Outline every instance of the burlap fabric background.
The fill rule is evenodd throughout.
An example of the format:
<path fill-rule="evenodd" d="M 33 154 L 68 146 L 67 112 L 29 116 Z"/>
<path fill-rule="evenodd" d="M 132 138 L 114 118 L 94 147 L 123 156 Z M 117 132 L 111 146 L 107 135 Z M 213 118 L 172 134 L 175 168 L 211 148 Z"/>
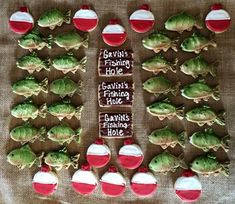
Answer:
<path fill-rule="evenodd" d="M 186 129 L 189 134 L 202 128 L 187 122 L 176 119 L 160 122 L 146 113 L 145 106 L 157 99 L 142 91 L 141 83 L 152 75 L 140 69 L 140 63 L 145 59 L 154 55 L 154 53 L 143 48 L 140 40 L 147 34 L 137 34 L 131 30 L 128 21 L 128 17 L 143 1 L 110 1 L 106 0 L 92 1 L 69 1 L 51 0 L 33 1 L 27 0 L 23 3 L 27 5 L 36 20 L 42 12 L 49 8 L 56 7 L 65 11 L 71 9 L 73 14 L 81 4 L 88 3 L 95 9 L 100 19 L 99 26 L 90 35 L 89 49 L 81 49 L 74 53 L 79 57 L 88 56 L 87 70 L 86 74 L 68 74 L 77 82 L 81 77 L 84 82 L 84 89 L 82 98 L 78 96 L 73 97 L 72 102 L 77 105 L 83 102 L 85 106 L 81 122 L 84 131 L 80 145 L 73 143 L 67 146 L 71 155 L 80 152 L 81 156 L 80 162 L 84 162 L 85 153 L 88 146 L 94 141 L 98 134 L 98 116 L 99 108 L 97 102 L 97 82 L 105 79 L 97 77 L 97 61 L 99 49 L 107 47 L 101 39 L 101 31 L 110 18 L 117 17 L 125 27 L 129 38 L 123 47 L 133 49 L 134 53 L 135 66 L 133 72 L 133 80 L 135 84 L 135 98 L 133 106 L 134 137 L 142 148 L 145 155 L 144 163 L 146 166 L 155 154 L 162 152 L 161 148 L 152 145 L 148 142 L 147 135 L 151 130 L 162 127 L 168 123 L 178 131 Z M 73 169 L 59 171 L 60 182 L 57 192 L 51 197 L 47 199 L 35 195 L 31 187 L 32 176 L 38 171 L 37 167 L 20 171 L 6 162 L 6 154 L 12 149 L 21 146 L 9 139 L 9 130 L 22 122 L 9 116 L 11 107 L 17 103 L 23 101 L 23 97 L 18 97 L 11 92 L 11 84 L 24 77 L 27 73 L 15 67 L 16 58 L 28 53 L 17 45 L 18 35 L 12 33 L 8 28 L 8 19 L 11 13 L 18 9 L 22 5 L 23 1 L 1 1 L 0 24 L 0 64 L 1 68 L 0 91 L 0 129 L 1 133 L 0 154 L 1 163 L 0 184 L 0 204 L 7 204 L 74 203 L 84 204 L 95 203 L 111 203 L 115 204 L 122 203 L 154 203 L 165 204 L 180 203 L 173 192 L 173 184 L 180 172 L 171 173 L 166 176 L 156 175 L 160 186 L 154 197 L 142 199 L 133 195 L 129 188 L 129 183 L 126 191 L 121 198 L 108 198 L 103 195 L 99 187 L 92 196 L 81 196 L 76 194 L 70 186 L 70 178 L 74 171 Z M 218 43 L 218 49 L 212 49 L 202 54 L 210 61 L 218 60 L 220 63 L 218 71 L 218 76 L 215 80 L 207 76 L 207 81 L 212 85 L 220 84 L 222 98 L 220 102 L 209 101 L 208 103 L 217 110 L 225 109 L 227 113 L 226 119 L 227 123 L 226 128 L 222 128 L 217 125 L 212 125 L 216 132 L 222 136 L 228 132 L 231 136 L 230 149 L 228 156 L 220 149 L 216 154 L 220 160 L 224 161 L 230 158 L 231 162 L 231 176 L 227 178 L 221 175 L 209 178 L 201 177 L 203 188 L 202 199 L 197 203 L 210 204 L 230 204 L 235 202 L 235 167 L 234 162 L 235 156 L 235 142 L 234 138 L 235 130 L 234 122 L 235 112 L 235 87 L 234 50 L 235 30 L 233 24 L 228 32 L 215 36 Z M 205 16 L 209 10 L 211 4 L 216 3 L 211 0 L 176 0 L 158 0 L 154 1 L 146 1 L 150 6 L 156 18 L 155 29 L 163 29 L 164 21 L 171 15 L 180 11 L 187 11 L 194 15 L 201 13 Z M 31 146 L 35 152 L 54 150 L 60 148 L 55 144 L 46 140 L 46 143 L 35 142 Z M 39 105 L 45 102 L 49 104 L 60 99 L 52 94 L 40 94 L 40 97 L 33 97 L 33 101 Z M 112 151 L 112 159 L 111 163 L 116 164 L 116 153 L 122 144 L 121 139 L 107 141 Z M 197 155 L 203 153 L 188 144 L 185 150 L 185 159 L 188 163 Z M 46 119 L 38 119 L 32 122 L 37 126 L 44 125 L 49 127 L 60 122 L 49 115 Z M 195 81 L 179 72 L 177 74 L 167 73 L 168 77 L 174 81 L 180 81 L 184 84 Z M 40 80 L 47 76 L 50 81 L 64 75 L 56 71 L 46 72 L 33 74 Z M 52 51 L 46 48 L 38 53 L 44 57 L 57 55 L 66 51 L 54 45 Z M 179 56 L 180 64 L 185 59 L 194 56 L 194 54 L 176 53 L 170 51 L 164 55 L 172 59 Z M 178 96 L 170 98 L 176 105 L 185 104 L 187 110 L 196 105 Z M 235 17 L 235 1 L 221 1 L 231 15 L 233 21 Z M 53 32 L 46 29 L 40 29 L 44 35 L 51 33 L 56 34 L 64 30 L 73 30 L 73 25 L 64 25 L 60 28 L 56 28 Z M 119 168 L 128 181 L 135 171 L 127 171 Z M 174 150 L 169 150 L 177 156 L 183 151 L 177 146 Z M 108 166 L 95 172 L 99 177 L 107 170 Z M 80 124 L 74 119 L 69 122 L 76 129 Z M 180 39 L 190 35 L 189 31 L 185 32 Z M 176 37 L 177 33 L 169 33 L 172 37 Z M 127 81 L 132 79 L 128 76 Z M 204 29 L 203 33 L 208 34 Z"/>

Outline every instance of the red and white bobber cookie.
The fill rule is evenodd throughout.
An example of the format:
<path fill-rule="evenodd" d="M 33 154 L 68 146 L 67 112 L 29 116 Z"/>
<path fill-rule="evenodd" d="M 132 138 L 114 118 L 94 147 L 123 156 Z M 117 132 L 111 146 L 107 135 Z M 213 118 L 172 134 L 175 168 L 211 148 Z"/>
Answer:
<path fill-rule="evenodd" d="M 73 18 L 73 23 L 76 28 L 81 31 L 87 32 L 91 32 L 92 31 L 97 27 L 98 23 L 98 17 L 95 11 L 90 9 L 91 8 L 87 5 L 82 5 L 80 9 L 75 14 Z"/>
<path fill-rule="evenodd" d="M 124 141 L 124 146 L 120 148 L 118 155 L 118 161 L 120 164 L 122 166 L 127 169 L 135 169 L 139 167 L 143 161 L 144 157 L 143 153 L 140 147 L 136 144 L 135 145 L 132 139 L 127 139 L 125 140 Z"/>
<path fill-rule="evenodd" d="M 96 139 L 95 143 L 90 145 L 87 150 L 87 151 L 86 155 L 88 163 L 92 166 L 98 168 L 100 168 L 104 166 L 109 162 L 111 158 L 111 154 L 110 150 L 108 146 L 104 144 L 104 140 L 100 138 Z"/>
<path fill-rule="evenodd" d="M 95 175 L 91 169 L 91 168 L 89 164 L 86 164 L 82 165 L 81 169 L 77 170 L 72 177 L 72 186 L 75 191 L 83 195 L 88 195 L 92 193 L 93 193 L 96 188 L 98 184 L 98 181 Z"/>
<path fill-rule="evenodd" d="M 178 197 L 184 202 L 195 202 L 199 199 L 201 195 L 202 187 L 201 183 L 198 177 L 195 173 L 190 170 L 184 170 L 181 176 L 176 181 L 174 185 L 175 192 Z"/>
<path fill-rule="evenodd" d="M 157 186 L 157 181 L 153 174 L 151 172 L 150 173 L 146 167 L 140 167 L 138 170 L 138 172 L 134 174 L 132 178 L 130 183 L 132 191 L 137 195 L 141 197 L 151 196 L 152 195 L 156 192 Z"/>
<path fill-rule="evenodd" d="M 208 29 L 212 31 L 213 32 L 217 33 L 221 33 L 225 31 L 229 28 L 231 21 L 231 19 L 229 13 L 223 9 L 221 4 L 215 4 L 211 6 L 211 10 L 207 15 L 205 19 L 205 23 Z"/>
<path fill-rule="evenodd" d="M 55 172 L 51 170 L 51 169 L 48 165 L 44 164 L 43 164 L 39 172 L 36 173 L 33 178 L 32 185 L 33 188 L 36 193 L 46 196 L 52 195 L 56 190 L 58 186 L 58 177 Z"/>
<path fill-rule="evenodd" d="M 147 4 L 143 4 L 139 9 L 132 13 L 129 19 L 129 24 L 130 22 L 131 27 L 135 32 L 139 33 L 143 33 L 147 32 L 153 28 L 155 22 L 155 18 L 153 14 L 149 9 L 149 7 Z"/>
<path fill-rule="evenodd" d="M 101 178 L 100 182 L 102 190 L 103 193 L 108 196 L 115 197 L 120 196 L 125 192 L 126 186 L 126 182 L 123 176 L 118 172 L 117 171 L 116 167 L 112 166 L 110 166 L 108 170 Z"/>
<path fill-rule="evenodd" d="M 34 24 L 34 20 L 27 7 L 20 7 L 20 11 L 18 11 L 12 14 L 9 20 L 9 26 L 12 31 L 18 34 L 25 34 L 31 30 L 33 28 Z"/>
<path fill-rule="evenodd" d="M 102 33 L 102 37 L 105 43 L 110 46 L 116 47 L 121 45 L 126 41 L 127 35 L 125 30 L 124 27 L 119 24 L 117 19 L 112 19 L 108 22 L 110 23 L 103 29 Z"/>

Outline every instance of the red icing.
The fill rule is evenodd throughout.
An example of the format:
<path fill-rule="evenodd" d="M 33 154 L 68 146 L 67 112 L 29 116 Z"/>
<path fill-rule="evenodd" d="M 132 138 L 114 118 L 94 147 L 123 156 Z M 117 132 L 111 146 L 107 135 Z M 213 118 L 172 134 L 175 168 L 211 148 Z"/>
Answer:
<path fill-rule="evenodd" d="M 130 145 L 134 143 L 133 139 L 131 138 L 126 139 L 124 141 L 124 145 Z"/>
<path fill-rule="evenodd" d="M 114 46 L 114 47 L 122 45 L 126 40 L 127 35 L 126 32 L 122 32 L 124 33 L 102 33 L 102 37 L 105 43 L 109 45 L 110 46 Z"/>
<path fill-rule="evenodd" d="M 221 4 L 217 3 L 219 4 L 214 4 L 211 6 L 211 10 L 218 10 L 222 9 L 222 4 Z"/>
<path fill-rule="evenodd" d="M 140 6 L 139 9 L 148 10 L 149 10 L 149 5 L 148 4 L 144 4 Z"/>
<path fill-rule="evenodd" d="M 149 32 L 147 31 L 151 30 L 154 25 L 155 21 L 153 20 L 143 20 L 139 19 L 139 20 L 138 20 L 133 19 L 129 20 L 131 27 L 135 32 L 142 33 Z"/>
<path fill-rule="evenodd" d="M 196 175 L 193 171 L 189 170 L 184 170 L 182 174 L 183 177 L 191 177 Z"/>
<path fill-rule="evenodd" d="M 83 5 L 79 8 L 83 9 L 87 9 L 86 10 L 90 9 L 89 5 Z"/>
<path fill-rule="evenodd" d="M 33 23 L 28 22 L 16 21 L 9 21 L 9 25 L 10 29 L 16 33 L 20 34 L 24 34 L 26 33 L 33 28 Z"/>
<path fill-rule="evenodd" d="M 91 167 L 89 163 L 86 163 L 82 165 L 81 168 L 82 170 L 86 171 L 90 171 L 91 169 Z"/>
<path fill-rule="evenodd" d="M 101 182 L 101 187 L 104 194 L 108 196 L 114 197 L 121 196 L 125 191 L 125 185 L 120 185 L 112 184 L 105 182 Z"/>
<path fill-rule="evenodd" d="M 138 168 L 141 164 L 144 158 L 143 156 L 131 156 L 123 155 L 119 155 L 118 158 L 118 162 L 125 168 L 130 169 L 134 169 Z"/>
<path fill-rule="evenodd" d="M 157 184 L 143 184 L 131 183 L 131 185 L 130 185 L 133 192 L 138 195 L 141 196 L 149 196 L 153 194 L 153 192 L 154 194 L 157 188 Z"/>
<path fill-rule="evenodd" d="M 87 32 L 89 32 L 95 29 L 98 23 L 98 19 L 93 19 L 77 18 L 73 18 L 73 23 L 75 27 L 79 30 Z"/>
<path fill-rule="evenodd" d="M 28 14 L 29 10 L 27 7 L 23 6 L 22 7 L 21 6 L 19 10 L 22 12 L 27 12 Z"/>
<path fill-rule="evenodd" d="M 97 140 L 96 138 L 95 144 L 103 145 L 104 143 L 104 139 L 100 138 L 98 138 Z"/>
<path fill-rule="evenodd" d="M 145 173 L 149 172 L 148 171 L 148 168 L 146 167 L 140 167 L 138 170 L 138 172 Z"/>
<path fill-rule="evenodd" d="M 116 173 L 117 172 L 117 168 L 114 166 L 110 166 L 108 170 L 108 172 L 111 172 Z"/>
<path fill-rule="evenodd" d="M 95 190 L 97 185 L 95 185 L 83 183 L 72 182 L 72 186 L 75 191 L 83 195 L 86 195 L 90 194 Z"/>
<path fill-rule="evenodd" d="M 41 171 L 44 172 L 49 172 L 51 170 L 50 166 L 46 165 L 48 164 L 43 164 L 41 167 Z"/>
<path fill-rule="evenodd" d="M 109 24 L 112 25 L 118 24 L 118 19 L 110 19 Z"/>
<path fill-rule="evenodd" d="M 201 190 L 177 190 L 175 191 L 176 193 L 182 201 L 190 202 L 194 202 L 198 200 L 199 199 L 201 194 Z"/>
<path fill-rule="evenodd" d="M 32 184 L 35 191 L 36 192 L 42 195 L 48 196 L 52 194 L 56 191 L 57 185 L 58 184 L 45 184 L 33 182 L 35 183 Z"/>
<path fill-rule="evenodd" d="M 214 32 L 219 33 L 226 31 L 230 25 L 231 21 L 230 19 L 225 19 L 227 20 L 206 20 L 206 25 L 208 29 Z"/>
<path fill-rule="evenodd" d="M 87 160 L 90 165 L 95 167 L 100 168 L 104 166 L 108 163 L 110 159 L 110 155 L 87 155 Z"/>

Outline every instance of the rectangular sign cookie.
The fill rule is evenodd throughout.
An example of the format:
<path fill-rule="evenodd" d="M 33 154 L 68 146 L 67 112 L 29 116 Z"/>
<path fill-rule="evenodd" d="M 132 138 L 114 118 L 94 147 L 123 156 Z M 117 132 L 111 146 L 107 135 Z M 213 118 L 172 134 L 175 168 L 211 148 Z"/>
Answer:
<path fill-rule="evenodd" d="M 133 133 L 132 117 L 132 113 L 128 112 L 114 113 L 108 113 L 103 112 L 99 113 L 99 136 L 105 138 L 123 138 L 132 137 Z"/>
<path fill-rule="evenodd" d="M 133 82 L 121 81 L 123 82 L 101 82 L 98 87 L 98 95 L 99 105 L 102 107 L 128 107 L 132 106 L 133 98 L 134 87 Z"/>
<path fill-rule="evenodd" d="M 105 49 L 101 49 L 100 52 L 98 66 L 98 71 L 100 76 L 125 76 L 132 75 L 133 61 L 133 52 L 134 51 L 125 49 L 119 50 L 113 50 Z"/>

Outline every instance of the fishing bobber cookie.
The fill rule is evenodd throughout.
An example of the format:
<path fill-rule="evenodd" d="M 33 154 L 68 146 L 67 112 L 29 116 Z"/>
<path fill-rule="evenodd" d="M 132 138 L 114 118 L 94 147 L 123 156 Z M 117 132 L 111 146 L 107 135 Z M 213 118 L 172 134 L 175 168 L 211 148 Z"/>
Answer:
<path fill-rule="evenodd" d="M 131 189 L 137 196 L 144 197 L 150 196 L 154 194 L 156 192 L 157 188 L 157 181 L 153 174 L 151 172 L 150 173 L 146 167 L 140 167 L 138 170 L 138 172 L 134 174 L 132 178 L 130 183 Z"/>
<path fill-rule="evenodd" d="M 155 22 L 155 18 L 153 14 L 149 9 L 149 7 L 147 4 L 143 4 L 139 9 L 132 13 L 129 19 L 129 24 L 130 22 L 131 27 L 135 32 L 139 33 L 143 33 L 147 32 L 153 28 Z"/>
<path fill-rule="evenodd" d="M 34 20 L 27 7 L 20 7 L 20 10 L 12 14 L 9 20 L 9 28 L 14 32 L 18 34 L 25 34 L 33 28 L 34 24 Z"/>
<path fill-rule="evenodd" d="M 85 164 L 83 165 L 82 165 L 81 169 L 77 170 L 72 177 L 72 188 L 77 192 L 83 195 L 88 195 L 94 192 L 94 191 L 98 185 L 98 181 L 95 175 L 91 170 L 91 166 L 89 164 Z"/>
<path fill-rule="evenodd" d="M 91 32 L 92 31 L 96 28 L 98 24 L 98 20 L 99 20 L 97 15 L 95 11 L 90 9 L 91 8 L 87 5 L 82 5 L 80 9 L 76 12 L 73 18 L 73 23 L 76 28 L 81 31 L 87 32 Z"/>
<path fill-rule="evenodd" d="M 213 32 L 217 33 L 221 33 L 225 31 L 229 28 L 231 21 L 230 15 L 229 14 L 226 10 L 222 9 L 222 5 L 220 4 L 215 4 L 211 6 L 211 10 L 207 15 L 205 19 L 205 23 L 208 29 Z"/>
<path fill-rule="evenodd" d="M 112 166 L 110 166 L 108 170 L 101 178 L 100 182 L 102 190 L 103 193 L 108 196 L 113 197 L 121 196 L 125 191 L 126 186 L 126 182 L 123 176 L 117 171 L 116 167 Z"/>
<path fill-rule="evenodd" d="M 87 151 L 86 156 L 88 163 L 92 166 L 98 168 L 100 168 L 104 166 L 109 162 L 111 157 L 111 153 L 109 147 L 105 144 L 103 139 L 100 138 L 96 140 L 95 143 L 90 145 Z"/>
<path fill-rule="evenodd" d="M 143 153 L 140 147 L 136 144 L 135 145 L 132 139 L 126 139 L 124 142 L 124 146 L 120 148 L 118 155 L 118 161 L 120 164 L 122 166 L 127 169 L 135 169 L 139 167 L 143 161 L 144 157 Z"/>
<path fill-rule="evenodd" d="M 56 190 L 58 185 L 58 178 L 55 172 L 54 173 L 48 165 L 42 165 L 42 166 L 39 172 L 36 173 L 33 178 L 32 185 L 33 188 L 36 193 L 46 196 L 52 195 Z"/>
<path fill-rule="evenodd" d="M 190 170 L 185 170 L 182 174 L 176 181 L 174 185 L 175 192 L 178 197 L 184 202 L 196 202 L 200 197 L 202 189 L 202 186 L 200 181 L 198 177 L 195 173 Z"/>
<path fill-rule="evenodd" d="M 103 40 L 107 45 L 115 47 L 122 45 L 126 40 L 127 36 L 126 32 L 123 26 L 119 24 L 117 19 L 112 19 L 108 22 L 110 23 L 104 28 L 102 32 L 102 36 Z"/>

